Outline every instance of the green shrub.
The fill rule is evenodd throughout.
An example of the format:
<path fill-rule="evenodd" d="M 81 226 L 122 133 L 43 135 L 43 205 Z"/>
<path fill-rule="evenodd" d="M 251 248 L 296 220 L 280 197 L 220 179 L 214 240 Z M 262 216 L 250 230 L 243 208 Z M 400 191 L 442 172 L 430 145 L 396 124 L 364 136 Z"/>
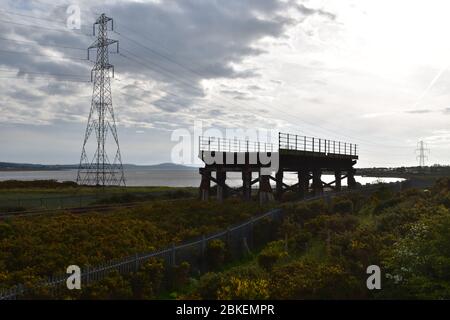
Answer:
<path fill-rule="evenodd" d="M 358 219 L 352 215 L 342 215 L 338 214 L 336 215 L 330 215 L 332 216 L 324 215 L 320 216 L 305 223 L 305 229 L 310 232 L 314 235 L 318 235 L 323 238 L 328 236 L 328 232 L 339 233 L 354 230 L 358 224 Z"/>
<path fill-rule="evenodd" d="M 276 239 L 277 232 L 281 225 L 282 221 L 278 219 L 274 219 L 270 217 L 265 218 L 260 220 L 255 223 L 253 229 L 253 237 L 254 243 L 257 248 L 262 246 L 269 241 Z"/>
<path fill-rule="evenodd" d="M 339 265 L 315 261 L 299 260 L 274 268 L 271 274 L 270 287 L 271 299 L 336 299 L 359 298 L 367 290 L 363 281 L 359 281 L 353 276 L 349 274 Z"/>
<path fill-rule="evenodd" d="M 342 199 L 335 201 L 333 204 L 333 211 L 334 213 L 345 214 L 352 214 L 354 210 L 354 205 L 352 201 L 347 199 Z"/>
<path fill-rule="evenodd" d="M 267 271 L 272 270 L 273 266 L 283 257 L 287 256 L 287 253 L 285 249 L 285 242 L 281 240 L 279 241 L 271 242 L 264 248 L 258 256 L 257 260 L 260 267 Z"/>
<path fill-rule="evenodd" d="M 374 212 L 375 214 L 379 214 L 383 212 L 383 211 L 387 209 L 395 206 L 401 203 L 401 199 L 399 198 L 393 198 L 395 199 L 390 199 L 383 201 L 382 201 L 375 207 Z"/>
<path fill-rule="evenodd" d="M 161 291 L 165 273 L 165 269 L 163 260 L 151 258 L 141 266 L 141 268 L 135 273 L 130 276 L 130 283 L 132 288 L 134 299 L 154 299 L 160 291 Z"/>
<path fill-rule="evenodd" d="M 260 300 L 269 298 L 269 282 L 264 279 L 257 279 L 253 280 L 242 278 L 238 278 L 233 276 L 225 282 L 223 282 L 217 293 L 217 298 L 221 300 Z"/>
<path fill-rule="evenodd" d="M 5 223 L 0 221 L 0 240 L 5 239 L 8 237 L 12 236 L 14 233 L 14 231 L 10 224 Z"/>
<path fill-rule="evenodd" d="M 81 294 L 81 299 L 98 300 L 116 300 L 129 299 L 133 298 L 132 288 L 129 282 L 122 276 L 116 271 L 109 273 L 104 279 L 88 285 L 83 288 Z"/>
<path fill-rule="evenodd" d="M 201 299 L 212 300 L 218 299 L 217 298 L 217 293 L 222 284 L 222 275 L 213 272 L 209 272 L 202 276 L 198 282 L 198 286 L 196 290 Z"/>
<path fill-rule="evenodd" d="M 309 220 L 324 214 L 328 214 L 328 206 L 324 200 L 317 200 L 313 201 L 307 202 L 302 202 L 298 204 L 295 208 L 292 216 L 296 222 L 301 223 L 301 224 Z"/>
<path fill-rule="evenodd" d="M 189 263 L 185 261 L 182 262 L 182 263 L 174 267 L 173 266 L 172 275 L 172 289 L 177 289 L 187 285 L 189 281 L 190 277 L 190 273 L 191 267 Z"/>
<path fill-rule="evenodd" d="M 207 261 L 208 265 L 212 270 L 220 268 L 223 264 L 225 260 L 226 252 L 226 245 L 224 241 L 217 239 L 216 239 L 209 241 L 206 252 L 207 256 Z"/>
<path fill-rule="evenodd" d="M 290 250 L 291 248 L 296 252 L 302 252 L 307 249 L 308 244 L 314 236 L 309 232 L 303 229 L 299 229 L 297 233 L 292 237 L 288 239 L 289 247 Z"/>

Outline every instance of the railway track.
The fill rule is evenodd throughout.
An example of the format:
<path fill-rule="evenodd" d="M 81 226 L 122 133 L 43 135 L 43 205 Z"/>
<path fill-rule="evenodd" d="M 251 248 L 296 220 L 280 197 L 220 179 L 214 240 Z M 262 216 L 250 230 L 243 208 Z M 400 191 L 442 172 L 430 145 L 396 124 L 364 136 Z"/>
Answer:
<path fill-rule="evenodd" d="M 193 196 L 189 198 L 171 199 L 157 200 L 143 201 L 124 204 L 106 205 L 98 205 L 82 207 L 67 208 L 49 209 L 43 209 L 26 211 L 10 212 L 4 213 L 0 213 L 0 219 L 4 219 L 18 217 L 28 217 L 47 214 L 53 214 L 62 212 L 66 212 L 76 214 L 80 214 L 90 212 L 103 212 L 118 209 L 122 209 L 133 208 L 141 206 L 149 203 L 156 202 L 174 202 L 190 200 L 195 199 Z"/>

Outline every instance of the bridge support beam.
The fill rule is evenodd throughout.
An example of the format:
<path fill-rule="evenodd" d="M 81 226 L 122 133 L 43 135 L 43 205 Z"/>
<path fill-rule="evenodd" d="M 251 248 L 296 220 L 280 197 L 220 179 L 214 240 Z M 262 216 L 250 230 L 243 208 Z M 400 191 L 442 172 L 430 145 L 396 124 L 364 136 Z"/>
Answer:
<path fill-rule="evenodd" d="M 259 197 L 260 205 L 263 205 L 270 201 L 273 201 L 274 199 L 271 186 L 270 184 L 270 180 L 268 175 L 261 175 L 261 173 L 260 172 L 259 185 Z"/>
<path fill-rule="evenodd" d="M 313 172 L 313 178 L 312 187 L 314 195 L 319 195 L 323 193 L 323 186 L 321 178 L 322 172 L 320 169 L 314 169 Z"/>
<path fill-rule="evenodd" d="M 356 188 L 356 181 L 354 175 L 355 177 L 356 170 L 352 168 L 348 170 L 347 175 L 347 184 L 349 189 L 353 189 Z"/>
<path fill-rule="evenodd" d="M 200 192 L 200 199 L 203 201 L 207 201 L 209 200 L 211 184 L 211 172 L 209 171 L 200 171 L 201 175 Z"/>
<path fill-rule="evenodd" d="M 226 184 L 226 171 L 219 170 L 216 172 L 217 188 L 217 199 L 220 203 L 221 202 L 225 199 L 227 195 Z"/>
<path fill-rule="evenodd" d="M 281 200 L 283 191 L 283 171 L 280 169 L 279 169 L 275 176 L 276 182 L 276 196 L 277 200 Z"/>
<path fill-rule="evenodd" d="M 246 201 L 250 201 L 251 199 L 251 191 L 252 173 L 251 171 L 247 169 L 242 171 L 243 191 L 243 199 Z"/>
<path fill-rule="evenodd" d="M 298 184 L 299 194 L 301 198 L 304 198 L 307 194 L 309 190 L 309 175 L 308 171 L 304 170 L 300 170 L 299 172 L 298 170 Z"/>
<path fill-rule="evenodd" d="M 335 191 L 340 192 L 342 188 L 342 182 L 341 184 L 342 178 L 342 174 L 340 170 L 335 170 Z"/>

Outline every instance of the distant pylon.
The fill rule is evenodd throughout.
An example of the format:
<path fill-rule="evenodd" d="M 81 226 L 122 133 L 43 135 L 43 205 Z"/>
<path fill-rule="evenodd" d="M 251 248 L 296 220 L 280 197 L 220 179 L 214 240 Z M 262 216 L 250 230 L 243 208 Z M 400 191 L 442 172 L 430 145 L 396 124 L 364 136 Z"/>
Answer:
<path fill-rule="evenodd" d="M 416 152 L 420 153 L 417 156 L 418 161 L 419 159 L 419 165 L 420 167 L 424 167 L 425 165 L 425 161 L 428 160 L 428 156 L 425 155 L 428 153 L 429 153 L 429 149 L 427 149 L 425 144 L 424 141 L 419 141 L 418 143 L 418 147 L 416 150 Z"/>
<path fill-rule="evenodd" d="M 117 44 L 117 53 L 119 50 L 119 44 L 117 40 L 108 39 L 107 35 L 108 23 L 111 22 L 111 27 L 113 30 L 113 20 L 102 13 L 93 25 L 95 37 L 96 26 L 98 31 L 97 39 L 88 49 L 88 59 L 90 49 L 97 48 L 96 62 L 91 72 L 91 82 L 93 79 L 93 92 L 90 112 L 84 139 L 77 179 L 77 183 L 84 185 L 109 186 L 125 186 L 125 179 L 122 162 L 114 113 L 112 102 L 111 83 L 111 71 L 114 78 L 114 67 L 109 62 L 109 46 L 113 44 Z M 111 162 L 108 154 L 113 155 L 113 161 Z M 90 135 L 95 131 L 95 138 Z M 112 139 L 107 139 L 109 132 Z"/>

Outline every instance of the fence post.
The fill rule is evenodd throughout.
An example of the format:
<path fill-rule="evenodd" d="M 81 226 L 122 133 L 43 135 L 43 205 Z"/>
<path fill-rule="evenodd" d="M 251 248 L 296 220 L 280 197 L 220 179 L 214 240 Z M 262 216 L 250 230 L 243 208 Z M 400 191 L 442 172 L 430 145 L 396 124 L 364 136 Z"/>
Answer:
<path fill-rule="evenodd" d="M 174 243 L 172 244 L 171 255 L 171 264 L 174 268 L 176 265 L 176 248 Z"/>
<path fill-rule="evenodd" d="M 135 271 L 136 273 L 139 269 L 139 259 L 138 261 L 139 256 L 137 252 L 135 255 Z"/>
<path fill-rule="evenodd" d="M 250 244 L 249 244 L 251 249 L 254 249 L 254 217 L 252 217 L 250 223 L 250 229 L 249 240 Z"/>
<path fill-rule="evenodd" d="M 90 281 L 90 268 L 88 264 L 86 267 L 86 284 L 88 285 Z"/>

